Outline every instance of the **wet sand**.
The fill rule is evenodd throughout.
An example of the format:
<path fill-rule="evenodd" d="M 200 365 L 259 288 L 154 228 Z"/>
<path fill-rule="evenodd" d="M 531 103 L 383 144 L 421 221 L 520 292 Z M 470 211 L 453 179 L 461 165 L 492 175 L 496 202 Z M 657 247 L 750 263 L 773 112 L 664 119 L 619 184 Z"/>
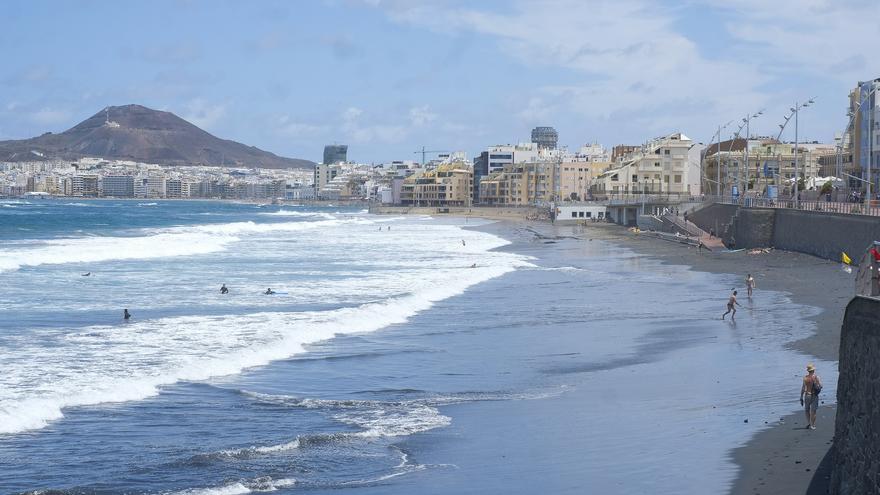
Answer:
<path fill-rule="evenodd" d="M 853 293 L 854 276 L 841 270 L 839 264 L 803 254 L 776 250 L 766 253 L 752 255 L 747 252 L 704 252 L 700 255 L 692 247 L 630 232 L 620 227 L 609 225 L 590 225 L 579 235 L 616 241 L 630 249 L 674 265 L 687 265 L 698 271 L 739 275 L 744 279 L 748 272 L 756 279 L 757 291 L 767 289 L 789 293 L 794 302 L 821 308 L 821 312 L 813 318 L 817 329 L 813 336 L 787 344 L 790 349 L 806 354 L 805 363 L 812 357 L 837 362 L 841 325 L 845 308 Z M 732 458 L 741 470 L 730 494 L 784 494 L 825 493 L 829 466 L 826 457 L 833 438 L 835 405 L 822 405 L 817 421 L 817 431 L 806 430 L 804 414 L 800 412 L 781 417 L 777 423 L 760 432 L 746 445 L 733 451 Z M 793 380 L 791 392 L 792 401 L 797 404 L 800 384 Z M 740 287 L 741 301 L 745 299 L 745 286 Z M 834 390 L 823 393 L 833 398 Z M 724 310 L 719 304 L 719 313 Z"/>

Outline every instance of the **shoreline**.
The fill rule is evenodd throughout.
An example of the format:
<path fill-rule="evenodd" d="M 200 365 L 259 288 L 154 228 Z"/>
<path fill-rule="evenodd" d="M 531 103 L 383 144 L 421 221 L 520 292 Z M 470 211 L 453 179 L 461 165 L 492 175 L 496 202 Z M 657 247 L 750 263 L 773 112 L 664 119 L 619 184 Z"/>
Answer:
<path fill-rule="evenodd" d="M 695 271 L 744 277 L 751 272 L 757 281 L 756 292 L 765 289 L 785 293 L 793 302 L 819 308 L 820 312 L 808 318 L 814 325 L 812 335 L 783 344 L 785 348 L 805 355 L 805 363 L 813 358 L 834 362 L 838 361 L 840 330 L 844 310 L 853 293 L 853 276 L 839 269 L 838 263 L 800 253 L 777 250 L 751 256 L 747 251 L 733 252 L 708 252 L 698 255 L 692 247 L 648 236 L 634 234 L 617 225 L 591 224 L 580 230 L 585 236 L 617 243 L 637 253 L 653 258 L 664 264 L 686 266 Z M 830 469 L 829 450 L 833 439 L 836 404 L 825 404 L 824 399 L 818 413 L 817 430 L 808 431 L 803 428 L 804 416 L 800 411 L 785 415 L 757 432 L 742 446 L 729 451 L 730 459 L 740 470 L 729 490 L 730 494 L 825 493 Z M 506 227 L 485 229 L 510 241 L 504 234 L 533 224 L 547 226 L 546 222 L 531 222 L 526 220 L 486 218 L 504 223 Z M 791 393 L 793 403 L 797 403 L 799 383 L 793 379 Z M 796 375 L 802 370 L 791 370 Z"/>

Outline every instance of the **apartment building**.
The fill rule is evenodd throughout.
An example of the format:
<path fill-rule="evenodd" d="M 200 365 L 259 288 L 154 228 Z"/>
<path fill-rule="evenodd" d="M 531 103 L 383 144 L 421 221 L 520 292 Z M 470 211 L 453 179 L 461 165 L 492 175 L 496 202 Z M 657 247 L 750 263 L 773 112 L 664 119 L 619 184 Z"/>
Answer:
<path fill-rule="evenodd" d="M 420 174 L 410 176 L 403 180 L 400 187 L 400 201 L 401 205 L 418 206 L 459 207 L 471 205 L 473 196 L 473 169 L 467 162 L 461 161 L 439 164 L 436 169 L 425 171 Z"/>
<path fill-rule="evenodd" d="M 769 195 L 769 186 L 776 186 L 778 191 L 784 194 L 791 194 L 797 170 L 797 177 L 805 181 L 822 175 L 821 164 L 836 154 L 835 145 L 819 143 L 800 143 L 797 147 L 797 168 L 795 164 L 795 143 L 782 143 L 773 138 L 759 138 L 757 139 L 740 139 L 724 141 L 706 149 L 703 158 L 703 174 L 704 190 L 711 194 L 729 195 L 750 192 L 760 195 Z"/>
<path fill-rule="evenodd" d="M 546 203 L 556 199 L 556 171 L 558 167 L 558 162 L 548 161 L 535 161 L 524 163 L 507 164 L 502 169 L 482 178 L 480 182 L 480 203 L 488 205 L 525 205 Z"/>
<path fill-rule="evenodd" d="M 109 175 L 103 177 L 101 181 L 103 196 L 109 197 L 126 198 L 134 197 L 134 177 L 130 175 Z"/>
<path fill-rule="evenodd" d="M 675 133 L 662 137 L 656 138 L 640 148 L 625 155 L 618 156 L 618 161 L 611 168 L 597 177 L 591 190 L 595 195 L 636 194 L 646 193 L 655 194 L 695 194 L 688 176 L 692 171 L 689 158 L 690 150 L 693 144 L 692 140 L 682 133 Z"/>

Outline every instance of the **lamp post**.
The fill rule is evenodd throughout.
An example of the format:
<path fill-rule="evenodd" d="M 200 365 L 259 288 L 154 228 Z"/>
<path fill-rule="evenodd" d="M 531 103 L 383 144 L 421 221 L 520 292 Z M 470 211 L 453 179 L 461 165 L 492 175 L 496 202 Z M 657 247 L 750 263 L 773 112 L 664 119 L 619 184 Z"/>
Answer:
<path fill-rule="evenodd" d="M 717 131 L 710 141 L 710 145 L 717 135 L 718 142 L 715 156 L 716 160 L 716 169 L 717 181 L 712 181 L 709 179 L 704 177 L 707 181 L 711 182 L 715 182 L 716 188 L 717 196 L 721 197 L 721 192 L 720 188 L 721 180 L 721 165 L 720 161 L 721 141 L 721 132 L 729 126 L 733 121 L 729 121 L 723 125 L 719 125 Z"/>
<path fill-rule="evenodd" d="M 743 182 L 744 186 L 742 190 L 747 192 L 748 180 L 748 172 L 749 150 L 748 142 L 750 137 L 750 120 L 758 117 L 763 114 L 763 109 L 753 114 L 749 115 L 742 119 L 746 126 L 746 139 L 744 151 L 745 151 L 745 157 L 743 171 L 744 169 Z M 756 180 L 757 182 L 757 175 Z"/>
<path fill-rule="evenodd" d="M 742 122 L 739 126 L 733 137 L 730 142 L 728 149 L 728 161 L 729 163 L 729 158 L 732 152 L 732 148 L 736 140 L 740 136 L 743 129 L 746 125 L 746 122 Z M 725 176 L 729 181 L 729 169 Z M 747 139 L 746 141 L 746 147 L 747 145 Z M 732 190 L 731 195 L 732 197 Z"/>
<path fill-rule="evenodd" d="M 784 123 L 779 125 L 780 131 L 776 141 L 778 141 L 785 128 L 792 117 L 793 116 L 795 120 L 795 145 L 794 150 L 795 166 L 794 189 L 794 203 L 796 210 L 799 206 L 798 189 L 799 174 L 798 153 L 798 120 L 799 110 L 809 106 L 814 103 L 814 97 L 803 103 L 795 103 L 794 107 L 791 107 L 789 115 L 785 117 Z"/>

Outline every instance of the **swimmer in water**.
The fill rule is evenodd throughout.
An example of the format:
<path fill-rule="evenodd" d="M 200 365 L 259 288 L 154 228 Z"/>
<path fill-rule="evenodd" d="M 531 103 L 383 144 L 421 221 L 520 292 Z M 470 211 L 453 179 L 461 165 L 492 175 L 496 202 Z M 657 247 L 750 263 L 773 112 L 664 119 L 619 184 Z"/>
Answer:
<path fill-rule="evenodd" d="M 125 311 L 124 312 L 123 316 L 124 320 L 128 320 L 131 318 L 131 314 L 129 312 L 127 308 L 123 310 Z"/>
<path fill-rule="evenodd" d="M 267 295 L 272 295 L 276 293 L 270 288 L 267 288 L 267 289 L 264 294 Z"/>
<path fill-rule="evenodd" d="M 220 293 L 223 294 L 227 294 L 229 291 L 227 287 L 223 284 L 220 289 Z"/>

